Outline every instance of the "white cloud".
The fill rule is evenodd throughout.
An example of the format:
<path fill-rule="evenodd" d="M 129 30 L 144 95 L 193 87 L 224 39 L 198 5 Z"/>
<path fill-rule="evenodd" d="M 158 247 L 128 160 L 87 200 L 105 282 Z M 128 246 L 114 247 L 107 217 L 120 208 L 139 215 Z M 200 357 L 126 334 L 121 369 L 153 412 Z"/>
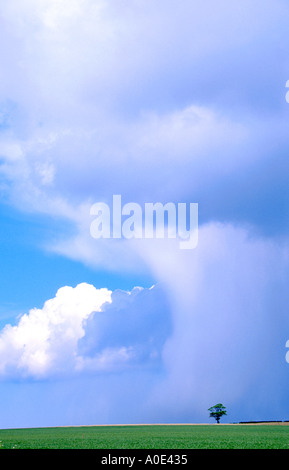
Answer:
<path fill-rule="evenodd" d="M 1 374 L 16 374 L 40 377 L 61 370 L 70 369 L 74 364 L 78 341 L 84 335 L 83 322 L 92 312 L 100 310 L 105 303 L 111 301 L 111 292 L 106 289 L 97 289 L 90 285 L 83 283 L 73 288 L 68 286 L 60 288 L 54 298 L 46 301 L 42 309 L 34 308 L 27 314 L 21 316 L 16 326 L 7 325 L 0 334 Z"/>
<path fill-rule="evenodd" d="M 97 289 L 91 285 L 83 283 L 74 287 L 66 286 L 59 289 L 55 297 L 46 301 L 41 309 L 35 308 L 20 317 L 16 326 L 6 325 L 0 333 L 0 353 L 1 357 L 0 376 L 5 377 L 47 378 L 56 375 L 60 376 L 83 372 L 117 371 L 131 364 L 136 365 L 145 361 L 155 363 L 160 360 L 161 349 L 169 331 L 169 311 L 165 307 L 163 295 L 156 287 L 149 289 L 135 288 L 131 292 L 119 291 L 112 292 L 105 288 Z"/>

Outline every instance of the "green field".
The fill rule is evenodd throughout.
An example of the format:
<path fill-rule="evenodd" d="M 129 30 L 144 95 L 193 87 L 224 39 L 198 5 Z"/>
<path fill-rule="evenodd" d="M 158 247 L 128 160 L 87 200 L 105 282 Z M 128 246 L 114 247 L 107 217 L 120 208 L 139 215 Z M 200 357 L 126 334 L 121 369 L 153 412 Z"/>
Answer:
<path fill-rule="evenodd" d="M 289 449 L 289 426 L 283 425 L 223 425 L 159 425 L 129 426 L 103 426 L 81 427 L 39 428 L 25 429 L 12 429 L 0 430 L 0 441 L 1 449 L 138 449 Z"/>

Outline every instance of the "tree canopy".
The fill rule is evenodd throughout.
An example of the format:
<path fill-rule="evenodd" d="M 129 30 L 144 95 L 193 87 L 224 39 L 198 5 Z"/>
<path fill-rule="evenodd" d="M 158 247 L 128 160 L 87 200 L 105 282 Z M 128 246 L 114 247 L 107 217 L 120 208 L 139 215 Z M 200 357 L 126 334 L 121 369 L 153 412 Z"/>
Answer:
<path fill-rule="evenodd" d="M 209 408 L 208 411 L 210 411 L 210 417 L 212 417 L 216 419 L 217 423 L 219 423 L 220 419 L 223 415 L 227 415 L 226 407 L 221 403 L 219 403 Z"/>

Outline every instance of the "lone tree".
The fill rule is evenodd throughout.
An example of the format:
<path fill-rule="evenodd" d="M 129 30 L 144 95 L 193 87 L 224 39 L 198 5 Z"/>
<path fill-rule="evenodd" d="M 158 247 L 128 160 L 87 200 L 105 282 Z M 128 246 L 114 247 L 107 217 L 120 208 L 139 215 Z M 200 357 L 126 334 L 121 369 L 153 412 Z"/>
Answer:
<path fill-rule="evenodd" d="M 210 410 L 210 417 L 212 417 L 216 419 L 217 423 L 219 423 L 220 419 L 223 415 L 227 415 L 226 407 L 224 406 L 220 403 L 218 404 L 217 404 L 208 409 L 209 412 Z"/>

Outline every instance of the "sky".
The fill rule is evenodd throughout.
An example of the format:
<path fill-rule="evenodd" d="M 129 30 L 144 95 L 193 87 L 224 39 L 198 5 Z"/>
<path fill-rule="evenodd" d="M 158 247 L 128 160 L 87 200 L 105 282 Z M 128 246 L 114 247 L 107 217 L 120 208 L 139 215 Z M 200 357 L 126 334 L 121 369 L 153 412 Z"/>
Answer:
<path fill-rule="evenodd" d="M 41 0 L 9 0 L 0 6 L 0 319 L 0 428 L 133 423 L 169 423 L 210 422 L 208 408 L 221 401 L 228 410 L 223 422 L 289 419 L 289 367 L 286 357 L 289 335 L 288 286 L 289 264 L 289 106 L 286 97 L 289 74 L 289 6 L 285 0 L 219 0 Z M 176 238 L 94 238 L 91 233 L 91 205 L 100 202 L 112 208 L 113 196 L 119 194 L 124 205 L 131 202 L 143 207 L 147 203 L 198 204 L 198 244 L 192 249 L 181 249 Z"/>

